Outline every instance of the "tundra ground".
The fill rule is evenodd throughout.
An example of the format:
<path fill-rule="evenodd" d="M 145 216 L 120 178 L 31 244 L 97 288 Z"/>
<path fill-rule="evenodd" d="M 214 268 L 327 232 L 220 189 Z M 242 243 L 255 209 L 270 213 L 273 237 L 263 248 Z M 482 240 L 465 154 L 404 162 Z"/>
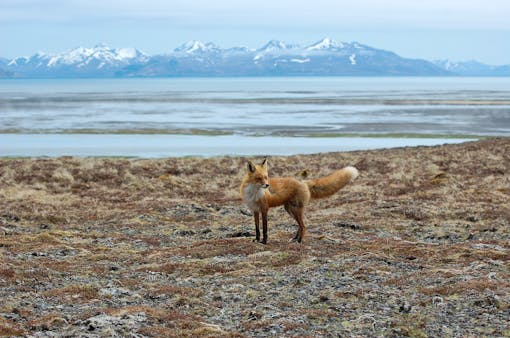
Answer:
<path fill-rule="evenodd" d="M 500 138 L 454 145 L 269 158 L 269 173 L 273 176 L 292 176 L 307 168 L 312 177 L 320 177 L 346 165 L 355 165 L 361 173 L 357 180 L 330 198 L 312 202 L 307 210 L 308 232 L 302 244 L 288 243 L 296 227 L 283 209 L 270 210 L 268 245 L 253 243 L 254 229 L 252 217 L 237 193 L 246 166 L 244 157 L 198 158 L 174 158 L 155 160 L 79 158 L 33 159 L 0 159 L 0 336 L 163 336 L 167 337 L 204 336 L 240 337 L 295 336 L 510 336 L 510 138 Z"/>

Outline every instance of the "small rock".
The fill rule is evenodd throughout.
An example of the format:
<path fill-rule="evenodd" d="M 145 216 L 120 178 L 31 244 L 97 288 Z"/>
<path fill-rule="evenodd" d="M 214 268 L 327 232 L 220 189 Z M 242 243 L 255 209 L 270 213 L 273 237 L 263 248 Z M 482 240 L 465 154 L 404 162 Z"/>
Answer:
<path fill-rule="evenodd" d="M 320 294 L 319 301 L 321 302 L 325 302 L 329 301 L 329 299 L 328 295 L 324 294 L 322 294 L 321 296 Z"/>
<path fill-rule="evenodd" d="M 174 231 L 174 234 L 180 236 L 185 236 L 183 237 L 190 236 L 191 236 L 195 234 L 196 233 L 192 230 L 186 229 L 180 229 L 182 230 L 178 230 Z"/>
<path fill-rule="evenodd" d="M 47 256 L 47 254 L 43 252 L 32 252 L 31 255 L 37 257 L 43 257 Z"/>
<path fill-rule="evenodd" d="M 122 297 L 129 296 L 133 293 L 131 291 L 125 288 L 112 287 L 108 287 L 99 290 L 99 294 L 101 295 L 105 295 L 115 297 Z"/>
<path fill-rule="evenodd" d="M 240 213 L 246 216 L 251 216 L 253 215 L 251 211 L 249 211 L 246 209 L 240 209 Z"/>
<path fill-rule="evenodd" d="M 467 221 L 472 222 L 477 222 L 480 220 L 475 216 L 468 216 L 466 219 Z"/>
<path fill-rule="evenodd" d="M 254 311 L 249 311 L 248 315 L 247 313 L 247 318 L 250 320 L 257 320 L 261 318 L 262 318 L 262 314 L 258 312 Z"/>
<path fill-rule="evenodd" d="M 9 221 L 14 222 L 19 222 L 20 220 L 21 219 L 17 216 L 15 215 L 5 214 L 0 217 L 2 218 Z"/>
<path fill-rule="evenodd" d="M 5 236 L 9 236 L 13 234 L 13 230 L 11 229 L 5 228 L 7 227 L 1 227 L 0 225 L 0 234 L 3 234 Z"/>
<path fill-rule="evenodd" d="M 500 306 L 499 297 L 494 295 L 490 295 L 485 297 L 477 299 L 478 300 L 473 301 L 473 305 L 479 307 L 490 307 L 497 308 Z"/>
<path fill-rule="evenodd" d="M 399 308 L 399 312 L 402 313 L 410 313 L 410 312 L 412 308 L 412 306 L 407 302 L 405 302 L 401 304 Z"/>
<path fill-rule="evenodd" d="M 230 233 L 225 236 L 229 238 L 246 237 L 251 237 L 255 235 L 253 234 L 248 231 L 237 231 L 239 232 Z"/>
<path fill-rule="evenodd" d="M 361 225 L 356 223 L 344 222 L 336 222 L 338 223 L 333 223 L 334 226 L 344 228 L 349 228 L 354 230 L 358 230 L 361 229 Z"/>

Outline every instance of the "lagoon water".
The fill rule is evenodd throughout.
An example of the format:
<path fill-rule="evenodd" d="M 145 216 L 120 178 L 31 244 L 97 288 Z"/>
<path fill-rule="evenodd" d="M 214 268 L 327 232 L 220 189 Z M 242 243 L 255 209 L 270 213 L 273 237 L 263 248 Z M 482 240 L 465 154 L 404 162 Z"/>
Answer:
<path fill-rule="evenodd" d="M 398 147 L 403 146 L 435 145 L 446 143 L 458 143 L 466 141 L 466 139 L 413 138 L 409 139 L 396 138 L 346 137 L 325 138 L 287 137 L 258 137 L 234 135 L 213 136 L 191 135 L 132 135 L 90 134 L 81 135 L 73 134 L 0 134 L 0 144 L 9 146 L 0 148 L 0 156 L 17 157 L 21 156 L 40 157 L 77 156 L 84 157 L 95 156 L 155 158 L 193 156 L 252 155 L 253 156 L 307 154 L 322 152 L 347 151 Z"/>
<path fill-rule="evenodd" d="M 482 136 L 510 136 L 510 78 L 461 78 L 457 77 L 403 78 L 351 78 L 347 77 L 313 78 L 176 78 L 154 79 L 80 79 L 0 80 L 0 156 L 133 156 L 140 157 L 291 154 L 436 144 L 461 141 Z"/>

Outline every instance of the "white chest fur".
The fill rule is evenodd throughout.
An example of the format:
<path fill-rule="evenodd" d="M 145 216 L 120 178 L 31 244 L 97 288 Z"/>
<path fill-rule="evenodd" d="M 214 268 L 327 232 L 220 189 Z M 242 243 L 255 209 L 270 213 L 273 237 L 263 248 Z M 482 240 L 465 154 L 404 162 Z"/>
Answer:
<path fill-rule="evenodd" d="M 244 194 L 244 199 L 247 205 L 252 211 L 256 211 L 256 212 L 260 211 L 260 207 L 258 201 L 262 198 L 263 198 L 265 193 L 263 188 L 257 185 L 253 184 L 248 184 L 244 189 L 243 196 Z"/>

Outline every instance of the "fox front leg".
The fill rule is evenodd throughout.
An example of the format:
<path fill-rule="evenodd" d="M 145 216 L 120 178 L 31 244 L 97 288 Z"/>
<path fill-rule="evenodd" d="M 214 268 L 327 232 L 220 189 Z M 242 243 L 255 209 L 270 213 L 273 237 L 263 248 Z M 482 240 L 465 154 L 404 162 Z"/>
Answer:
<path fill-rule="evenodd" d="M 259 212 L 254 212 L 254 220 L 255 224 L 256 238 L 254 241 L 255 242 L 259 242 L 260 240 L 260 236 L 259 219 Z"/>
<path fill-rule="evenodd" d="M 267 215 L 268 217 L 267 209 L 266 211 L 262 211 L 262 215 L 263 231 L 263 238 L 261 242 L 263 244 L 267 244 L 267 240 L 268 234 L 267 235 L 268 229 L 268 224 Z"/>

